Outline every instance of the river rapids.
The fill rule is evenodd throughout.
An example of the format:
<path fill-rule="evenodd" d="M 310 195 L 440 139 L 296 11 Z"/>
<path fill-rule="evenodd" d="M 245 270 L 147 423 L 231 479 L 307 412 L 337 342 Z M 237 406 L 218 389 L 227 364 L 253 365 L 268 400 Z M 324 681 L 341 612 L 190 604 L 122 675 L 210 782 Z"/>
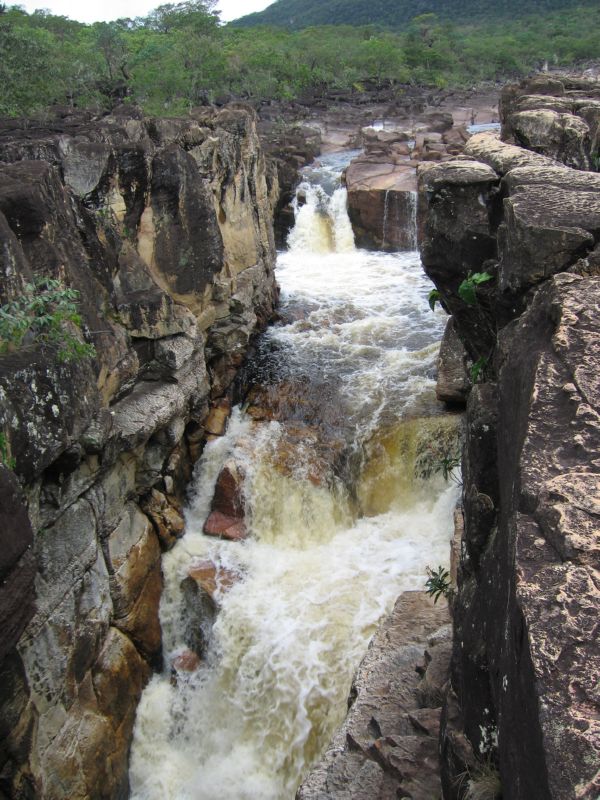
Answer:
<path fill-rule="evenodd" d="M 254 382 L 287 394 L 283 414 L 257 422 L 243 407 L 234 409 L 226 434 L 208 443 L 196 468 L 186 515 L 186 534 L 163 559 L 165 584 L 161 605 L 165 670 L 152 678 L 141 699 L 132 745 L 130 779 L 134 800 L 291 800 L 303 776 L 317 760 L 345 715 L 351 679 L 378 624 L 404 589 L 423 589 L 427 565 L 447 564 L 456 486 L 427 469 L 427 453 L 456 434 L 455 419 L 442 414 L 434 395 L 433 371 L 445 318 L 441 312 L 432 314 L 427 305 L 428 284 L 416 252 L 392 254 L 356 250 L 339 176 L 346 155 L 337 154 L 308 169 L 296 199 L 296 220 L 287 251 L 278 254 L 277 276 L 282 290 L 281 321 L 261 335 L 249 372 Z M 231 578 L 216 586 L 218 612 L 213 625 L 205 623 L 206 650 L 198 669 L 173 676 L 172 661 L 189 647 L 190 616 L 182 583 L 192 565 L 209 560 Z M 243 467 L 248 540 L 238 542 L 215 540 L 202 533 L 219 470 L 232 459 Z"/>

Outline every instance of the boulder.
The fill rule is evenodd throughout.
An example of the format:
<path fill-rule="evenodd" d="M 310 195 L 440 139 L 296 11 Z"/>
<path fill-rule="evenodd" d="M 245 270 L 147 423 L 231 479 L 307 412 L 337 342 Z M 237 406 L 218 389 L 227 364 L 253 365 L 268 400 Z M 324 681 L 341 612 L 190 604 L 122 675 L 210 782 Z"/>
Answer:
<path fill-rule="evenodd" d="M 535 152 L 541 153 L 576 169 L 586 170 L 590 168 L 590 130 L 585 121 L 575 115 L 547 110 L 537 110 L 521 111 L 514 114 L 511 119 L 512 130 L 517 143 Z"/>
<path fill-rule="evenodd" d="M 204 424 L 205 431 L 214 436 L 220 436 L 224 435 L 227 426 L 227 422 L 231 413 L 231 402 L 227 399 L 223 399 L 213 405 Z"/>
<path fill-rule="evenodd" d="M 196 671 L 202 662 L 199 656 L 191 650 L 185 650 L 175 657 L 172 662 L 172 668 L 176 674 L 182 672 L 187 673 L 191 673 Z"/>
<path fill-rule="evenodd" d="M 213 536 L 232 541 L 239 541 L 247 538 L 248 532 L 245 524 L 243 520 L 225 515 L 218 511 L 212 511 L 203 526 L 203 532 L 209 536 Z"/>
<path fill-rule="evenodd" d="M 204 592 L 206 592 L 213 601 L 218 602 L 218 596 L 226 592 L 239 581 L 241 577 L 240 573 L 216 564 L 212 561 L 208 560 L 204 560 L 192 564 L 188 571 L 188 576 L 193 579 Z"/>
<path fill-rule="evenodd" d="M 452 114 L 450 112 L 438 110 L 433 110 L 429 111 L 425 110 L 422 118 L 428 129 L 433 132 L 443 133 L 449 130 L 453 127 L 454 122 Z"/>
<path fill-rule="evenodd" d="M 565 76 L 558 78 L 537 77 L 526 79 L 519 85 L 511 85 L 503 90 L 500 106 L 502 125 L 502 138 L 548 156 L 576 169 L 598 171 L 598 128 L 600 116 L 600 92 L 597 82 L 581 79 L 576 80 Z"/>
<path fill-rule="evenodd" d="M 218 476 L 211 506 L 211 510 L 220 512 L 231 517 L 243 519 L 245 508 L 245 504 L 243 484 L 245 476 L 245 469 L 240 463 L 230 459 L 225 463 Z"/>

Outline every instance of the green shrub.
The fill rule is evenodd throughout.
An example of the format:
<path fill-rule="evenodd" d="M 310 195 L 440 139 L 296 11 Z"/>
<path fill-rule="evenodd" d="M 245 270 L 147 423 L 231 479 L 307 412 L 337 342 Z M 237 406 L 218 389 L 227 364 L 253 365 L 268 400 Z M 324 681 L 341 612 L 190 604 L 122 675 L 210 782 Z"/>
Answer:
<path fill-rule="evenodd" d="M 485 356 L 481 356 L 477 361 L 473 363 L 469 370 L 471 379 L 473 384 L 477 383 L 480 377 L 484 377 L 488 364 L 488 360 Z"/>
<path fill-rule="evenodd" d="M 66 287 L 57 279 L 41 278 L 27 284 L 21 297 L 0 306 L 0 353 L 7 353 L 33 343 L 56 348 L 58 360 L 65 362 L 95 356 L 95 347 L 80 340 L 82 320 L 78 310 L 79 291 Z"/>

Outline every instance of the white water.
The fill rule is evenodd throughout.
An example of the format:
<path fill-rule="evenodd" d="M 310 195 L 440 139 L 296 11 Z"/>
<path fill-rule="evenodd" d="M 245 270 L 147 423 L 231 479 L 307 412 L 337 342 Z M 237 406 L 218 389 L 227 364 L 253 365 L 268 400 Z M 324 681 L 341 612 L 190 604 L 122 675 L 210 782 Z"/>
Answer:
<path fill-rule="evenodd" d="M 447 563 L 455 488 L 439 482 L 422 483 L 412 477 L 413 457 L 404 418 L 428 414 L 434 405 L 431 376 L 444 319 L 427 310 L 427 285 L 416 253 L 393 255 L 355 250 L 347 220 L 344 189 L 334 190 L 330 196 L 307 183 L 288 252 L 279 255 L 278 269 L 284 322 L 266 333 L 258 350 L 258 370 L 267 382 L 299 382 L 311 411 L 310 426 L 328 441 L 343 441 L 348 452 L 363 453 L 363 475 L 355 477 L 355 499 L 336 475 L 321 483 L 309 480 L 315 445 L 309 437 L 295 449 L 293 470 L 281 469 L 280 456 L 289 443 L 287 422 L 253 423 L 237 408 L 224 438 L 210 443 L 197 467 L 184 538 L 164 559 L 165 589 L 161 606 L 166 670 L 152 679 L 139 707 L 131 758 L 132 797 L 138 800 L 291 800 L 302 776 L 325 747 L 344 714 L 351 678 L 379 621 L 402 590 L 424 587 L 426 565 Z M 232 589 L 220 594 L 220 609 L 205 663 L 194 673 L 179 675 L 176 686 L 170 680 L 170 661 L 187 646 L 180 583 L 193 560 L 208 558 L 242 576 Z M 220 466 L 231 456 L 246 469 L 245 493 L 252 536 L 244 543 L 217 542 L 201 534 Z"/>

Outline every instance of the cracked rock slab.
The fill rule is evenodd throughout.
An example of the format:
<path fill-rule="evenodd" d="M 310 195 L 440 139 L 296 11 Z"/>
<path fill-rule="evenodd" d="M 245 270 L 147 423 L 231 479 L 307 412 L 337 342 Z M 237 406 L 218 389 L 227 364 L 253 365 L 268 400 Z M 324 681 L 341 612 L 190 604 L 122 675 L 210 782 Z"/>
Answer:
<path fill-rule="evenodd" d="M 426 708 L 421 690 L 429 665 L 433 665 L 431 680 L 443 681 L 448 672 L 450 631 L 448 609 L 444 601 L 435 606 L 425 592 L 404 592 L 398 599 L 392 612 L 377 631 L 355 676 L 351 691 L 352 704 L 345 722 L 337 732 L 321 761 L 305 779 L 295 796 L 301 800 L 383 800 L 410 797 L 414 800 L 433 800 L 441 796 L 438 757 L 439 709 Z"/>

